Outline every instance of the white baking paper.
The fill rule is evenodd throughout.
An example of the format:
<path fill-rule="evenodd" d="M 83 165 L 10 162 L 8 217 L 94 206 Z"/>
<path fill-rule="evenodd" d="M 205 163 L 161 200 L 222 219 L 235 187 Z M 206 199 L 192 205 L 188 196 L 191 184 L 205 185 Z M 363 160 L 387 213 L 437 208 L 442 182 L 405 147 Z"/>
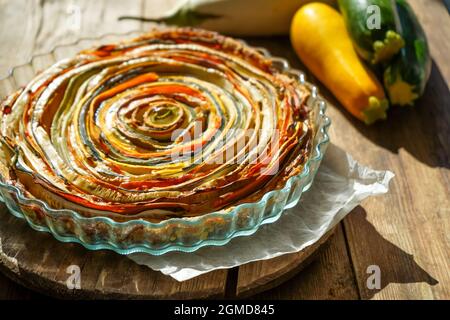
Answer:
<path fill-rule="evenodd" d="M 319 240 L 327 231 L 331 229 L 366 197 L 387 193 L 389 182 L 394 175 L 391 171 L 377 171 L 359 164 L 351 156 L 335 145 L 330 144 L 310 190 L 303 194 L 299 204 L 295 207 L 284 212 L 279 220 L 271 224 L 263 225 L 253 236 L 233 238 L 227 245 L 219 247 L 205 247 L 191 253 L 173 252 L 158 256 L 154 256 L 143 253 L 130 254 L 128 257 L 137 263 L 141 264 L 170 276 L 179 281 L 184 281 L 214 270 L 234 267 L 257 260 L 270 259 L 285 254 L 299 251 Z"/>

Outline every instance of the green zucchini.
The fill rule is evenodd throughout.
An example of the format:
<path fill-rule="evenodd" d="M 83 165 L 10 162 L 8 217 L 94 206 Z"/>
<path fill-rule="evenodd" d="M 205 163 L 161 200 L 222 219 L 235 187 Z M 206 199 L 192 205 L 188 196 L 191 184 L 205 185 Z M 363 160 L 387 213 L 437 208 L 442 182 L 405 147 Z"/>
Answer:
<path fill-rule="evenodd" d="M 389 61 L 404 46 L 404 42 L 401 36 L 398 32 L 399 27 L 394 4 L 391 0 L 338 0 L 339 7 L 345 21 L 347 28 L 356 50 L 361 57 L 368 62 L 375 65 L 380 63 Z M 379 26 L 374 26 L 370 23 L 378 11 L 371 11 L 372 6 L 379 9 Z"/>
<path fill-rule="evenodd" d="M 387 67 L 384 72 L 384 84 L 390 100 L 392 104 L 401 106 L 412 105 L 423 93 L 431 72 L 431 67 L 432 63 L 428 46 L 426 36 L 412 9 L 405 0 L 396 0 L 396 5 L 401 27 L 401 32 L 405 42 L 405 46 Z"/>

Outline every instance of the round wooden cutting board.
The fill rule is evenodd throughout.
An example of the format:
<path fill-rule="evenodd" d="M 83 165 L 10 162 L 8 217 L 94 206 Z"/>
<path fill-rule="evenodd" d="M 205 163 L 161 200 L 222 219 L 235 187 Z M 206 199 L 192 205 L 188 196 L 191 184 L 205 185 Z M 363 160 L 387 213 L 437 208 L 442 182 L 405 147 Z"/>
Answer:
<path fill-rule="evenodd" d="M 205 298 L 236 298 L 247 297 L 274 287 L 287 280 L 307 265 L 332 234 L 333 230 L 329 232 L 317 243 L 297 253 L 284 255 L 270 260 L 254 262 L 233 269 L 214 271 L 184 282 L 179 282 L 147 267 L 138 265 L 126 257 L 107 250 L 90 251 L 78 244 L 59 242 L 49 234 L 32 230 L 25 221 L 17 218 L 10 214 L 4 205 L 0 203 L 0 268 L 3 273 L 15 281 L 29 288 L 50 296 L 61 298 L 104 299 L 110 298 L 127 299 L 182 299 Z M 79 266 L 80 274 L 79 288 L 70 289 L 67 283 L 76 284 L 70 278 L 74 271 L 71 266 Z"/>

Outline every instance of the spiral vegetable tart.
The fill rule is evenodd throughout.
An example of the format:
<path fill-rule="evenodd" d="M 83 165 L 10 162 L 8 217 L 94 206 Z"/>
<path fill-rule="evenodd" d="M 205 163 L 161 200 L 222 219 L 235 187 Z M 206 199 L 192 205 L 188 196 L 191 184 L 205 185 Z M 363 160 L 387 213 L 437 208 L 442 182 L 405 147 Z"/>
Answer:
<path fill-rule="evenodd" d="M 193 29 L 169 29 L 153 31 L 135 39 L 82 51 L 72 58 L 60 61 L 38 75 L 27 85 L 5 99 L 0 106 L 2 116 L 0 125 L 3 160 L 0 164 L 0 171 L 3 181 L 20 189 L 27 197 L 39 199 L 56 209 L 71 209 L 85 217 L 108 217 L 119 223 L 140 218 L 152 222 L 159 222 L 174 218 L 190 218 L 221 210 L 228 211 L 240 204 L 258 201 L 269 191 L 282 188 L 289 178 L 300 173 L 311 153 L 314 130 L 306 103 L 311 91 L 296 80 L 275 68 L 272 60 L 239 41 L 210 32 Z"/>

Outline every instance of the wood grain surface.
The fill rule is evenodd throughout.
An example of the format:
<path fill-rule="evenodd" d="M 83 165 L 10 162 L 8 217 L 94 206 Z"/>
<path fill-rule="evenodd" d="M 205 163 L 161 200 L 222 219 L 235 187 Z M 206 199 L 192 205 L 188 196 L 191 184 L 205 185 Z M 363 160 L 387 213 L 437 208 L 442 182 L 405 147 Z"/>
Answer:
<path fill-rule="evenodd" d="M 288 282 L 255 297 L 262 298 L 312 299 L 450 299 L 450 92 L 450 63 L 448 57 L 450 50 L 450 17 L 441 0 L 411 0 L 412 5 L 427 34 L 434 62 L 432 73 L 425 95 L 414 108 L 391 108 L 387 121 L 368 127 L 354 119 L 342 108 L 323 86 L 316 82 L 325 96 L 334 104 L 328 111 L 333 123 L 330 134 L 333 142 L 353 155 L 356 160 L 375 169 L 388 169 L 396 173 L 389 194 L 365 201 L 346 218 L 314 262 Z M 125 1 L 116 0 L 74 1 L 0 0 L 0 77 L 12 66 L 24 63 L 35 53 L 49 51 L 54 45 L 69 42 L 83 36 L 148 28 L 151 24 L 116 20 L 120 15 L 157 15 L 174 5 L 177 1 L 151 0 Z M 288 59 L 294 66 L 305 70 L 293 51 L 286 37 L 249 39 L 251 44 L 264 46 L 274 54 Z M 0 275 L 0 298 L 38 299 L 43 298 Z M 381 289 L 368 289 L 366 284 L 368 277 L 367 268 L 372 265 L 380 266 L 381 273 Z M 235 282 L 239 281 L 238 272 L 231 270 L 236 276 Z"/>

